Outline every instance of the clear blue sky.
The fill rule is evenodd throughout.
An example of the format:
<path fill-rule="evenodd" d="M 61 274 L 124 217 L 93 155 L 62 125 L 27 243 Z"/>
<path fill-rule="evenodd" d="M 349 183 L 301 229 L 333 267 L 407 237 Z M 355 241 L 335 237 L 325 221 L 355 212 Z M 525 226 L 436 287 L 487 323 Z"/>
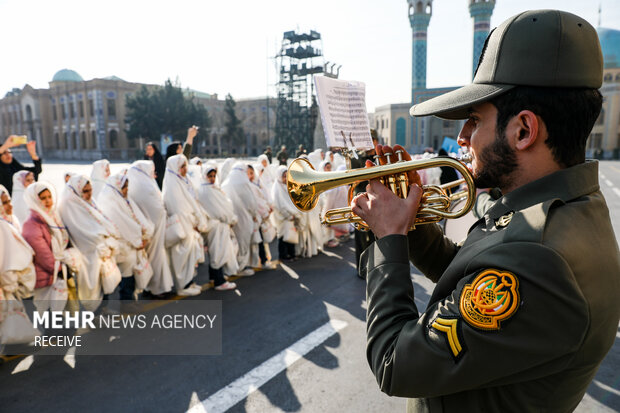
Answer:
<path fill-rule="evenodd" d="M 45 88 L 56 71 L 66 67 L 75 70 L 86 79 L 115 75 L 128 81 L 161 84 L 168 78 L 177 78 L 183 86 L 223 96 L 229 92 L 236 98 L 274 95 L 275 71 L 274 57 L 284 31 L 314 29 L 322 34 L 325 59 L 342 65 L 341 78 L 366 82 L 368 111 L 387 103 L 407 102 L 410 96 L 411 76 L 411 37 L 406 0 L 315 0 L 311 1 L 285 0 L 252 1 L 248 0 L 186 0 L 164 1 L 109 0 L 104 2 L 86 2 L 82 0 L 0 0 L 0 29 L 2 33 L 2 69 L 0 79 L 0 97 L 13 87 L 22 87 L 27 83 L 36 88 Z M 429 30 L 427 87 L 454 86 L 469 83 L 471 76 L 473 22 L 469 16 L 467 0 L 435 0 Z M 599 0 L 497 0 L 492 20 L 493 28 L 509 17 L 524 10 L 539 8 L 558 8 L 578 14 L 597 26 Z M 602 26 L 620 29 L 620 0 L 602 0 Z"/>

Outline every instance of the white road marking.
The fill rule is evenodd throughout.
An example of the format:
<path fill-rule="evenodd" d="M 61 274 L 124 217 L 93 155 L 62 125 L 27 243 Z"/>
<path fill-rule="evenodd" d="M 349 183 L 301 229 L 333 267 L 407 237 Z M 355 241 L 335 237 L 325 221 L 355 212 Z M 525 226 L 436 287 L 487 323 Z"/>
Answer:
<path fill-rule="evenodd" d="M 613 183 L 610 180 L 606 179 L 605 178 L 605 183 L 610 187 L 614 187 Z"/>
<path fill-rule="evenodd" d="M 356 264 L 349 261 L 346 261 L 348 265 L 352 267 L 353 268 L 357 269 L 357 268 Z"/>
<path fill-rule="evenodd" d="M 313 349 L 347 326 L 346 322 L 338 320 L 331 320 L 284 350 L 215 393 L 205 400 L 189 409 L 187 413 L 215 413 L 224 412 L 247 397 L 282 371 L 285 370 Z"/>
<path fill-rule="evenodd" d="M 349 250 L 353 252 L 355 252 L 355 248 L 351 247 L 349 247 Z"/>
<path fill-rule="evenodd" d="M 200 405 L 201 402 L 196 392 L 194 391 L 191 396 L 190 398 L 190 402 L 188 408 L 190 409 L 198 405 Z"/>
<path fill-rule="evenodd" d="M 280 265 L 291 278 L 295 279 L 299 279 L 299 275 L 291 268 L 283 263 L 280 264 Z"/>
<path fill-rule="evenodd" d="M 34 360 L 34 359 L 33 355 L 29 355 L 19 362 L 16 366 L 11 373 L 12 374 L 16 374 L 28 370 L 32 364 Z"/>
<path fill-rule="evenodd" d="M 620 189 L 614 187 L 613 190 L 619 197 L 620 195 Z"/>
<path fill-rule="evenodd" d="M 593 380 L 593 383 L 597 386 L 604 390 L 613 394 L 617 396 L 620 396 L 620 390 L 616 389 L 605 384 L 597 380 Z"/>
<path fill-rule="evenodd" d="M 604 174 L 600 173 L 600 175 L 601 179 L 605 179 L 606 178 Z"/>
<path fill-rule="evenodd" d="M 342 260 L 343 258 L 343 257 L 335 253 L 329 251 L 323 250 L 321 252 L 329 257 L 337 258 L 338 259 Z"/>
<path fill-rule="evenodd" d="M 76 360 L 75 356 L 76 348 L 77 347 L 73 346 L 67 352 L 63 358 L 63 361 L 73 369 L 75 368 Z"/>

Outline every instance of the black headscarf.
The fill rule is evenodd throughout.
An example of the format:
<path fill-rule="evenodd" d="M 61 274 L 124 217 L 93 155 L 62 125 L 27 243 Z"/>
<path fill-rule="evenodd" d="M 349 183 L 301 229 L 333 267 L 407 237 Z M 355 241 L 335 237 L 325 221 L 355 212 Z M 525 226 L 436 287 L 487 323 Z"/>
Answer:
<path fill-rule="evenodd" d="M 167 147 L 166 152 L 166 156 L 165 160 L 167 161 L 171 156 L 177 155 L 177 153 L 178 147 L 182 146 L 181 142 L 177 141 L 172 141 Z"/>
<path fill-rule="evenodd" d="M 151 160 L 154 162 L 156 174 L 157 175 L 156 180 L 161 190 L 162 187 L 164 174 L 165 172 L 165 162 L 155 142 L 150 141 L 145 145 L 153 147 L 154 153 L 152 157 L 150 157 L 145 154 L 144 159 L 147 160 Z"/>

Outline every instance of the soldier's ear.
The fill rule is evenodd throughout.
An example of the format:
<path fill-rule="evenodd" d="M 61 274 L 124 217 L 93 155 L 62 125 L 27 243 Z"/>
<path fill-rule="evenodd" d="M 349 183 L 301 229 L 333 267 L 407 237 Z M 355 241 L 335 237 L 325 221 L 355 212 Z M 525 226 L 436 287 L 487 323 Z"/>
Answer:
<path fill-rule="evenodd" d="M 517 150 L 526 150 L 532 147 L 540 138 L 539 134 L 540 130 L 541 122 L 540 118 L 530 110 L 523 110 L 516 115 L 513 119 L 514 123 L 512 132 L 514 139 L 514 145 Z"/>

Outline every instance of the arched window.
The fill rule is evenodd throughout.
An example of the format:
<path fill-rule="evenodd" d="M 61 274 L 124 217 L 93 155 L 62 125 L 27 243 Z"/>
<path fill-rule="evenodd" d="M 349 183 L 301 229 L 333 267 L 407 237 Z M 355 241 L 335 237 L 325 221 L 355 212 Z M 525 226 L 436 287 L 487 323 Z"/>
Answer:
<path fill-rule="evenodd" d="M 118 144 L 118 132 L 115 130 L 110 130 L 109 134 L 110 148 L 115 149 L 113 148 L 117 148 Z"/>
<path fill-rule="evenodd" d="M 396 121 L 396 143 L 402 146 L 406 146 L 406 121 L 403 117 L 399 117 Z"/>
<path fill-rule="evenodd" d="M 416 5 L 416 12 L 418 13 L 422 13 L 423 11 L 423 3 L 420 1 L 418 1 Z"/>
<path fill-rule="evenodd" d="M 613 78 L 612 74 L 610 73 L 606 73 L 604 76 L 604 82 L 611 82 Z"/>
<path fill-rule="evenodd" d="M 615 78 L 615 82 L 620 82 L 620 73 L 618 73 Z"/>
<path fill-rule="evenodd" d="M 86 133 L 87 132 L 83 131 L 81 133 L 81 149 L 87 149 L 88 147 L 88 145 L 86 137 Z"/>
<path fill-rule="evenodd" d="M 208 150 L 205 151 L 206 155 L 210 155 L 210 150 L 206 149 Z"/>
<path fill-rule="evenodd" d="M 96 132 L 97 131 L 93 130 L 91 132 L 91 143 L 92 147 L 98 147 L 97 136 L 96 137 Z"/>
<path fill-rule="evenodd" d="M 62 144 L 62 149 L 67 149 L 68 147 L 68 132 L 64 132 L 63 137 L 64 138 Z"/>
<path fill-rule="evenodd" d="M 56 149 L 61 149 L 61 145 L 59 135 L 60 134 L 56 133 L 54 135 L 54 142 Z"/>

